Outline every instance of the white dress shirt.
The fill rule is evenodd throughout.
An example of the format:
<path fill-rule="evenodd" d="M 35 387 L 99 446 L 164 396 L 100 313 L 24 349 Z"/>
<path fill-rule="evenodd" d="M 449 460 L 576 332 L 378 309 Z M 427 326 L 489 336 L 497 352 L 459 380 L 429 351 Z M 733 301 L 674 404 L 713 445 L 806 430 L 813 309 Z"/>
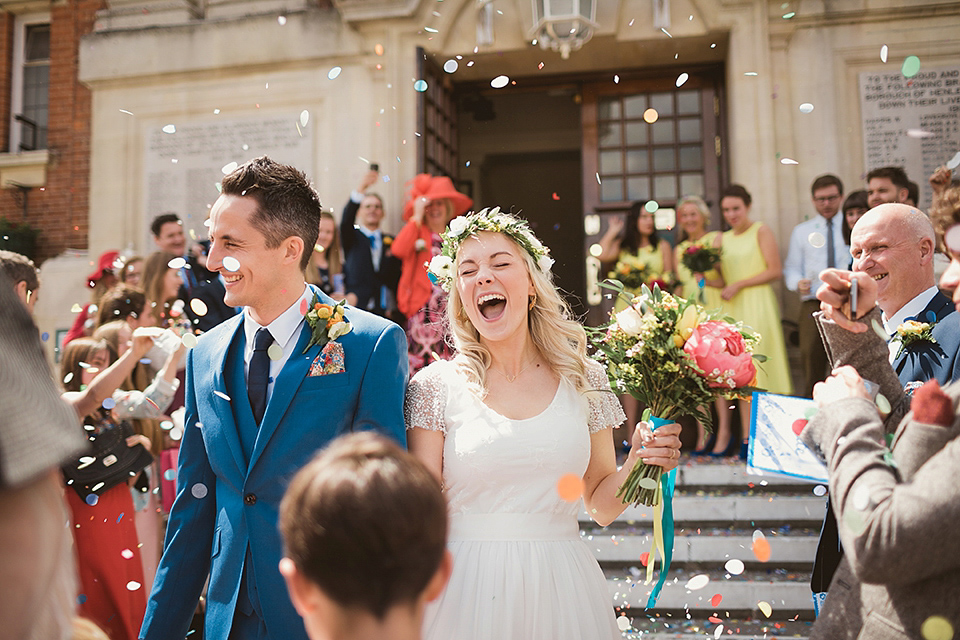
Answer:
<path fill-rule="evenodd" d="M 299 299 L 266 327 L 272 336 L 275 342 L 283 350 L 280 358 L 270 360 L 270 370 L 267 391 L 267 404 L 271 398 L 275 379 L 286 363 L 297 343 L 304 320 L 300 309 L 303 299 L 308 304 L 312 301 L 313 291 L 304 283 L 304 290 Z M 244 313 L 243 328 L 246 340 L 244 355 L 244 363 L 245 381 L 249 370 L 249 365 L 253 355 L 255 334 L 262 327 L 250 316 L 249 309 L 245 308 Z"/>
<path fill-rule="evenodd" d="M 910 318 L 919 316 L 938 292 L 937 286 L 931 286 L 906 304 L 888 319 L 884 313 L 882 317 L 884 330 L 893 338 L 899 325 Z M 888 342 L 889 354 L 889 360 L 892 364 L 901 346 L 901 341 L 892 339 Z M 918 317 L 919 322 L 930 322 L 927 318 Z"/>
<path fill-rule="evenodd" d="M 783 271 L 786 287 L 792 291 L 797 291 L 799 279 L 811 279 L 811 289 L 809 293 L 801 296 L 802 300 L 815 299 L 817 290 L 822 283 L 819 279 L 820 272 L 827 268 L 827 223 L 824 217 L 819 214 L 797 225 L 791 234 L 788 252 Z M 844 241 L 842 232 L 843 214 L 839 212 L 831 218 L 832 232 L 834 239 L 834 267 L 845 270 L 849 265 L 851 257 L 849 247 Z"/>

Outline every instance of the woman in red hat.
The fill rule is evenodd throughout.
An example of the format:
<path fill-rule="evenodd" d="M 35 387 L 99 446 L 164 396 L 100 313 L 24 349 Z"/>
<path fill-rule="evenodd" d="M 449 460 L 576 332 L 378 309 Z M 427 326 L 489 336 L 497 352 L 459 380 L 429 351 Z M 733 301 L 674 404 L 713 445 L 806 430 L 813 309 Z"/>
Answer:
<path fill-rule="evenodd" d="M 408 341 L 409 371 L 411 376 L 436 357 L 447 359 L 453 354 L 445 340 L 444 317 L 446 305 L 446 294 L 442 288 L 430 281 L 425 266 L 434 256 L 438 255 L 442 244 L 441 234 L 451 219 L 468 211 L 472 205 L 472 199 L 456 190 L 450 177 L 421 174 L 414 178 L 403 216 L 407 223 L 396 237 L 391 248 L 393 254 L 403 262 L 397 293 L 398 309 L 408 318 L 406 330 Z"/>
<path fill-rule="evenodd" d="M 114 250 L 107 250 L 100 255 L 96 269 L 87 276 L 87 286 L 92 289 L 91 298 L 92 302 L 85 304 L 77 315 L 61 346 L 64 346 L 76 338 L 88 336 L 92 333 L 100 299 L 104 294 L 116 284 L 117 280 L 115 269 L 123 264 L 119 260 L 119 253 Z"/>

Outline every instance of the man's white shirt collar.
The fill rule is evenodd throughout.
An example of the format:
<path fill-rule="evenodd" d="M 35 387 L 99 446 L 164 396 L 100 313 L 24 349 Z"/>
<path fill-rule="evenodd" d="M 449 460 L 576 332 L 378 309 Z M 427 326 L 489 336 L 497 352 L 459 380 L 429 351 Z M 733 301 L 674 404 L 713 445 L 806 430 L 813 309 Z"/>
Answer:
<path fill-rule="evenodd" d="M 306 300 L 308 305 L 312 299 L 313 291 L 304 283 L 304 291 L 294 304 L 284 311 L 274 320 L 266 326 L 276 343 L 282 348 L 285 356 L 295 345 L 304 316 L 300 311 L 301 301 Z M 249 309 L 244 308 L 244 329 L 247 347 L 247 351 L 251 354 L 255 335 L 261 325 L 254 320 L 250 314 Z"/>
<path fill-rule="evenodd" d="M 909 318 L 919 316 L 938 292 L 937 286 L 931 286 L 910 301 L 888 319 L 882 314 L 884 329 L 891 338 L 895 335 L 897 328 Z M 901 346 L 900 341 L 891 339 L 888 344 L 889 360 L 892 364 L 900 350 Z M 929 318 L 918 317 L 919 322 L 929 322 Z"/>

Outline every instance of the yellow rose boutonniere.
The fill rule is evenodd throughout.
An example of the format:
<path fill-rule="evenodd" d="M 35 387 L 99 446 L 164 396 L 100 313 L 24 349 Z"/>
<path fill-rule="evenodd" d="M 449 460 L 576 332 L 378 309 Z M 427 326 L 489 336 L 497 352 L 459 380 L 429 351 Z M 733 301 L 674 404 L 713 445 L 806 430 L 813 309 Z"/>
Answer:
<path fill-rule="evenodd" d="M 899 358 L 904 349 L 915 343 L 926 342 L 936 345 L 936 340 L 932 335 L 933 323 L 921 322 L 915 320 L 909 320 L 899 325 L 892 340 L 900 342 L 900 347 L 895 358 Z"/>
<path fill-rule="evenodd" d="M 352 329 L 352 325 L 347 321 L 344 315 L 344 308 L 345 302 L 341 301 L 335 305 L 321 303 L 318 296 L 314 295 L 313 299 L 305 316 L 307 322 L 311 329 L 310 339 L 304 350 L 305 354 L 313 345 L 318 345 L 322 348 L 329 342 L 349 333 Z"/>

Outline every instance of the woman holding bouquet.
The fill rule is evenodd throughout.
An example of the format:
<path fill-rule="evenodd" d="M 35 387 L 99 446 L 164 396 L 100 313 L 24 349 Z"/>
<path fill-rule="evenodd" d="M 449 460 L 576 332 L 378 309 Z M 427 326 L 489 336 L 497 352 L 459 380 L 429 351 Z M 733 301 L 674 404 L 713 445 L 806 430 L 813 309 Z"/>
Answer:
<path fill-rule="evenodd" d="M 586 334 L 552 284 L 549 253 L 522 220 L 494 209 L 454 219 L 443 237 L 442 253 L 431 261 L 430 274 L 448 292 L 447 315 L 458 354 L 450 361 L 435 361 L 415 375 L 408 388 L 405 408 L 409 449 L 440 478 L 451 507 L 449 547 L 455 559 L 452 578 L 443 596 L 428 607 L 424 627 L 425 639 L 549 638 L 556 640 L 620 637 L 606 583 L 598 564 L 580 538 L 577 520 L 581 496 L 588 511 L 601 526 L 612 522 L 626 507 L 615 495 L 637 459 L 671 470 L 679 459 L 679 424 L 664 425 L 653 434 L 645 427 L 636 430 L 627 464 L 618 472 L 611 429 L 624 418 L 602 367 L 586 356 Z"/>
<path fill-rule="evenodd" d="M 677 205 L 677 218 L 680 229 L 679 241 L 675 251 L 676 274 L 680 287 L 680 296 L 698 302 L 707 310 L 722 308 L 721 290 L 725 282 L 715 267 L 703 272 L 693 273 L 684 263 L 684 255 L 699 248 L 712 247 L 719 232 L 715 231 L 707 232 L 710 216 L 709 210 L 703 199 L 697 196 L 690 195 L 682 198 Z M 694 455 L 708 454 L 718 456 L 724 455 L 731 441 L 729 401 L 720 397 L 716 402 L 718 418 L 713 450 L 707 451 L 708 442 L 706 430 L 698 420 L 698 435 Z"/>
<path fill-rule="evenodd" d="M 755 351 L 766 356 L 768 360 L 758 368 L 757 387 L 779 394 L 791 394 L 792 387 L 777 300 L 770 283 L 781 278 L 782 266 L 775 237 L 771 229 L 765 224 L 750 220 L 752 197 L 743 186 L 734 184 L 722 191 L 721 211 L 731 229 L 716 238 L 715 246 L 722 247 L 720 268 L 726 284 L 721 291 L 725 312 L 758 332 L 762 338 Z M 746 457 L 752 401 L 743 398 L 739 403 L 742 434 L 741 459 Z M 718 441 L 717 446 L 724 444 Z"/>

